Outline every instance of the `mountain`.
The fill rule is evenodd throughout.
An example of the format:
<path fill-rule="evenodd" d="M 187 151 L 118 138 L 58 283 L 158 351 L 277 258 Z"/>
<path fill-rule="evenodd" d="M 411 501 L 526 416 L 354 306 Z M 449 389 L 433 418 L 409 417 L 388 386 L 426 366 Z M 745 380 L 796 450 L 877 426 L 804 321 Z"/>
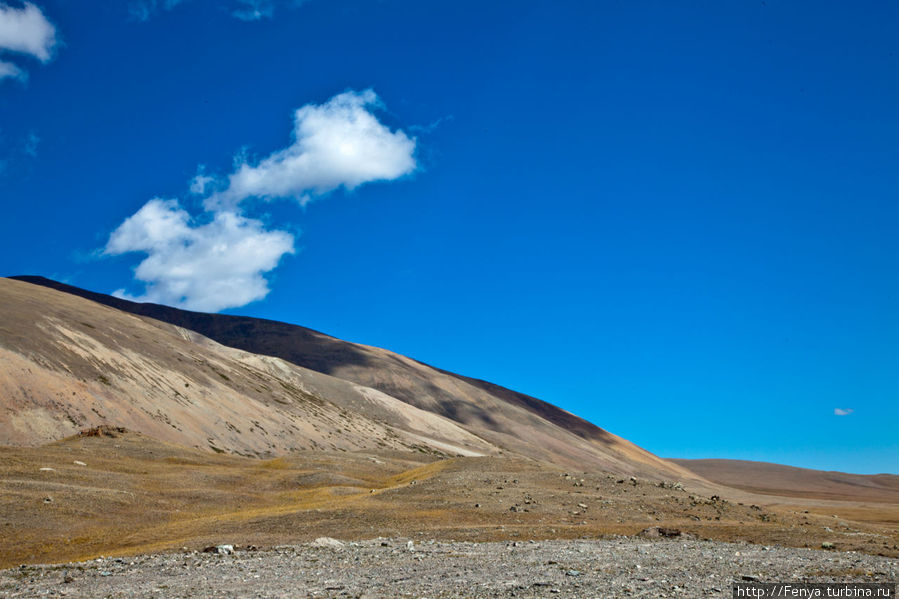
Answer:
<path fill-rule="evenodd" d="M 672 459 L 671 461 L 681 465 L 707 480 L 726 486 L 764 495 L 800 497 L 806 499 L 898 503 L 899 499 L 899 476 L 892 474 L 862 475 L 831 471 L 823 471 L 755 461 L 720 459 Z"/>
<path fill-rule="evenodd" d="M 100 423 L 125 426 L 163 440 L 222 451 L 254 455 L 278 454 L 301 448 L 343 448 L 387 447 L 459 455 L 513 455 L 585 470 L 600 470 L 658 478 L 698 478 L 692 473 L 547 402 L 482 381 L 447 372 L 387 350 L 343 341 L 304 327 L 257 318 L 192 312 L 158 305 L 131 302 L 37 277 L 0 278 L 0 365 L 0 392 L 0 444 L 38 444 Z"/>
<path fill-rule="evenodd" d="M 123 301 L 41 279 L 0 279 L 0 527 L 13 542 L 0 545 L 0 567 L 221 545 L 273 547 L 328 536 L 345 539 L 388 537 L 511 541 L 644 534 L 689 535 L 711 539 L 815 547 L 827 543 L 842 550 L 899 555 L 897 477 L 841 475 L 751 463 L 663 460 L 551 404 L 495 385 L 447 372 L 382 349 L 350 343 L 301 327 L 251 318 L 197 313 Z"/>
<path fill-rule="evenodd" d="M 215 451 L 257 456 L 276 455 L 299 449 L 327 449 L 350 450 L 373 448 L 438 451 L 454 455 L 492 455 L 500 449 L 440 416 L 420 410 L 377 391 L 270 358 L 222 346 L 189 330 L 106 307 L 75 296 L 20 282 L 0 278 L 0 445 L 38 445 L 72 435 L 80 430 L 106 424 L 138 431 L 161 440 Z"/>

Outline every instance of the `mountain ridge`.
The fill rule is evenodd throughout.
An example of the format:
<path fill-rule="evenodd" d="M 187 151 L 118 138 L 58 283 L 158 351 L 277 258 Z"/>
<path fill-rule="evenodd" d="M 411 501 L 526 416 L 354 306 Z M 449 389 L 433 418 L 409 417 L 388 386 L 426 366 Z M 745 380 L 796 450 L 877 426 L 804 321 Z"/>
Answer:
<path fill-rule="evenodd" d="M 305 327 L 250 317 L 199 313 L 153 304 L 141 304 L 85 290 L 40 277 L 18 276 L 6 280 L 40 289 L 47 289 L 119 312 L 192 331 L 224 347 L 282 360 L 297 367 L 371 390 L 362 394 L 380 394 L 450 421 L 496 450 L 569 467 L 584 467 L 656 478 L 700 478 L 688 470 L 662 459 L 603 429 L 549 403 L 490 383 L 444 371 L 387 350 L 343 341 Z"/>
<path fill-rule="evenodd" d="M 16 275 L 7 278 L 47 287 L 78 296 L 127 312 L 141 315 L 196 331 L 227 346 L 259 354 L 275 356 L 316 371 L 331 375 L 338 360 L 342 365 L 365 362 L 365 356 L 360 352 L 349 351 L 350 347 L 375 347 L 342 340 L 322 332 L 304 326 L 269 319 L 234 315 L 213 314 L 181 309 L 150 302 L 136 302 L 80 288 L 43 277 L 30 275 Z M 607 438 L 610 433 L 588 421 L 543 400 L 501 386 L 486 380 L 469 377 L 436 367 L 420 360 L 402 356 L 423 366 L 485 389 L 492 393 L 502 393 L 509 401 L 513 401 L 550 420 L 556 419 L 577 431 L 584 437 Z M 290 327 L 291 333 L 315 340 L 317 345 L 323 345 L 334 353 L 318 356 L 308 352 L 285 352 L 269 345 L 250 342 L 254 323 L 265 323 L 281 327 Z M 226 329 L 220 325 L 221 321 L 230 321 L 232 330 L 243 335 L 243 339 L 236 335 L 226 335 Z"/>
<path fill-rule="evenodd" d="M 868 474 L 856 474 L 830 470 L 819 470 L 759 461 L 728 459 L 689 459 L 667 458 L 673 462 L 679 464 L 711 482 L 763 495 L 812 497 L 817 499 L 883 502 L 896 502 L 899 497 L 899 475 L 890 473 Z"/>

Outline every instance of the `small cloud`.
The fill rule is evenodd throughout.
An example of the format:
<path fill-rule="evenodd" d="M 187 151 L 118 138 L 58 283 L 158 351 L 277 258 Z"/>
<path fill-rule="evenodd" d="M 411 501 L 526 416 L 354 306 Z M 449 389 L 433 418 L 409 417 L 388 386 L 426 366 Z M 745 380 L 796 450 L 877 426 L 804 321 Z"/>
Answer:
<path fill-rule="evenodd" d="M 235 0 L 239 7 L 231 12 L 232 16 L 241 20 L 248 21 L 256 21 L 265 18 L 271 18 L 274 12 L 274 4 L 273 0 Z"/>
<path fill-rule="evenodd" d="M 90 250 L 85 250 L 75 249 L 69 253 L 69 258 L 74 262 L 80 264 L 90 264 L 101 260 L 105 255 L 103 247 Z"/>
<path fill-rule="evenodd" d="M 33 167 L 33 159 L 37 157 L 41 138 L 32 130 L 24 137 L 13 140 L 4 140 L 0 135 L 0 159 L 4 168 L 0 168 L 0 178 L 11 172 L 15 172 L 21 177 L 28 177 Z M 6 141 L 10 143 L 2 143 Z"/>
<path fill-rule="evenodd" d="M 53 58 L 53 51 L 58 42 L 55 28 L 46 18 L 36 5 L 26 2 L 20 9 L 0 2 L 0 53 L 12 53 L 21 54 L 35 58 L 45 64 Z M 9 78 L 23 81 L 27 80 L 27 73 L 17 65 L 7 61 L 0 61 L 0 80 Z"/>
<path fill-rule="evenodd" d="M 231 0 L 230 6 L 225 7 L 232 17 L 245 21 L 256 21 L 273 18 L 277 4 L 282 4 L 293 7 L 297 7 L 304 4 L 306 0 Z M 187 0 L 134 0 L 128 4 L 129 15 L 134 20 L 143 22 L 147 21 L 161 11 L 170 11 Z"/>
<path fill-rule="evenodd" d="M 128 7 L 128 14 L 134 21 L 145 22 L 149 20 L 155 10 L 154 3 L 148 2 L 131 2 Z"/>
<path fill-rule="evenodd" d="M 22 8 L 12 7 L 6 4 L 0 3 L 0 50 L 30 55 L 45 63 L 52 59 L 52 51 L 57 42 L 55 27 L 46 19 L 42 12 L 36 5 L 26 2 Z"/>
<path fill-rule="evenodd" d="M 134 0 L 128 4 L 128 10 L 130 17 L 134 20 L 143 22 L 147 21 L 160 10 L 171 10 L 180 4 L 185 0 Z"/>
<path fill-rule="evenodd" d="M 231 11 L 231 15 L 236 18 L 245 21 L 258 21 L 264 19 L 269 19 L 274 16 L 276 5 L 281 4 L 296 8 L 306 3 L 306 0 L 234 0 L 236 7 Z"/>
<path fill-rule="evenodd" d="M 839 416 L 847 416 L 853 413 L 855 411 L 852 409 L 844 408 L 835 408 L 834 411 L 834 415 Z"/>
<path fill-rule="evenodd" d="M 205 194 L 209 185 L 215 181 L 214 177 L 209 176 L 205 174 L 205 168 L 202 164 L 198 169 L 197 173 L 191 181 L 189 189 L 192 194 L 197 195 L 201 195 Z"/>
<path fill-rule="evenodd" d="M 145 294 L 134 297 L 119 289 L 114 295 L 136 301 L 161 303 L 192 310 L 215 312 L 228 308 L 241 306 L 265 297 L 270 292 L 264 274 L 274 269 L 284 255 L 294 253 L 294 237 L 285 231 L 267 231 L 261 222 L 230 211 L 216 212 L 210 222 L 197 224 L 176 201 L 156 198 L 150 201 L 125 221 L 112 233 L 104 251 L 108 255 L 118 255 L 133 252 L 148 254 L 135 270 L 135 278 L 146 284 Z"/>
<path fill-rule="evenodd" d="M 417 133 L 428 134 L 432 132 L 445 122 L 453 120 L 453 115 L 448 115 L 439 118 L 432 122 L 426 125 L 413 125 L 409 127 L 409 130 Z"/>
<path fill-rule="evenodd" d="M 41 141 L 40 137 L 36 135 L 36 133 L 31 131 L 26 138 L 23 150 L 26 155 L 33 158 L 37 156 L 38 151 L 38 147 Z"/>
<path fill-rule="evenodd" d="M 236 206 L 245 199 L 255 197 L 264 199 L 293 198 L 305 204 L 314 196 L 322 196 L 342 186 L 349 190 L 369 182 L 397 179 L 414 171 L 417 165 L 414 155 L 417 141 L 400 130 L 392 131 L 378 120 L 371 110 L 382 106 L 372 89 L 359 92 L 349 91 L 336 95 L 323 105 L 306 105 L 296 111 L 292 144 L 251 165 L 244 156 L 236 162 L 235 171 L 220 186 L 220 190 L 205 200 L 206 208 L 212 210 Z"/>
<path fill-rule="evenodd" d="M 0 80 L 8 78 L 23 81 L 27 81 L 27 73 L 12 63 L 3 61 L 0 61 Z"/>

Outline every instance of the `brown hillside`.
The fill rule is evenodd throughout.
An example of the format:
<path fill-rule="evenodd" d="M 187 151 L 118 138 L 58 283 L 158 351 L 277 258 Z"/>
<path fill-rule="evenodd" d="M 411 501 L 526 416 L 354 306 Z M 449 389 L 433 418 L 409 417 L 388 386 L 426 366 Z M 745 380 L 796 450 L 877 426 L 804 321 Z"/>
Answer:
<path fill-rule="evenodd" d="M 762 462 L 720 459 L 671 459 L 710 481 L 751 492 L 769 495 L 844 501 L 861 501 L 885 503 L 899 503 L 899 476 L 890 474 L 862 475 L 830 471 L 821 471 Z"/>
<path fill-rule="evenodd" d="M 0 279 L 0 436 L 0 445 L 40 445 L 101 424 L 123 426 L 164 441 L 215 451 L 257 456 L 276 455 L 303 449 L 352 450 L 374 448 L 436 452 L 452 455 L 490 455 L 499 449 L 440 416 L 420 410 L 380 392 L 292 365 L 276 358 L 258 356 L 217 344 L 191 331 L 110 308 L 82 298 L 12 280 Z"/>
<path fill-rule="evenodd" d="M 9 373 L 19 373 L 7 382 L 10 389 L 29 389 L 16 395 L 19 406 L 8 406 L 7 429 L 19 431 L 6 442 L 34 443 L 64 436 L 89 423 L 105 422 L 124 425 L 159 438 L 205 448 L 276 453 L 298 448 L 361 448 L 388 442 L 391 429 L 403 427 L 402 445 L 418 444 L 453 455 L 503 452 L 557 464 L 662 478 L 689 478 L 694 475 L 556 407 L 507 389 L 447 373 L 387 350 L 345 342 L 299 326 L 245 317 L 196 313 L 120 300 L 40 279 L 27 279 L 42 286 L 5 278 L 0 281 L 0 300 L 9 307 L 0 321 L 0 348 L 5 348 Z M 284 425 L 261 421 L 261 429 L 247 411 L 261 410 Z M 194 388 L 189 401 L 204 403 L 199 411 L 184 405 L 185 383 Z M 309 394 L 337 414 L 311 409 Z M 397 414 L 392 421 L 385 414 L 363 412 L 372 405 Z M 242 438 L 250 431 L 261 437 L 252 444 Z M 347 432 L 340 422 L 346 418 L 357 424 Z M 176 436 L 185 430 L 192 430 L 190 441 Z M 127 414 L 129 422 L 112 422 L 120 414 Z M 305 421 L 306 413 L 316 414 L 316 424 Z"/>

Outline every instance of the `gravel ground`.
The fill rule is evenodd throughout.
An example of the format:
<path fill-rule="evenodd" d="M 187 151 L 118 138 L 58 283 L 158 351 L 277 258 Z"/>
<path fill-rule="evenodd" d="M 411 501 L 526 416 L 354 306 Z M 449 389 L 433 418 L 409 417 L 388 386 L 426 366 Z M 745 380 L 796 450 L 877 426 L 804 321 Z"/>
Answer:
<path fill-rule="evenodd" d="M 603 540 L 519 542 L 512 543 L 412 542 L 407 539 L 378 539 L 344 544 L 328 539 L 300 546 L 288 546 L 265 550 L 239 550 L 228 555 L 197 552 L 100 559 L 76 564 L 24 566 L 0 572 L 0 597 L 230 597 L 267 598 L 305 597 L 328 598 L 561 597 L 730 597 L 732 581 L 895 582 L 899 576 L 899 560 L 862 554 L 689 540 L 652 540 L 624 537 Z"/>

